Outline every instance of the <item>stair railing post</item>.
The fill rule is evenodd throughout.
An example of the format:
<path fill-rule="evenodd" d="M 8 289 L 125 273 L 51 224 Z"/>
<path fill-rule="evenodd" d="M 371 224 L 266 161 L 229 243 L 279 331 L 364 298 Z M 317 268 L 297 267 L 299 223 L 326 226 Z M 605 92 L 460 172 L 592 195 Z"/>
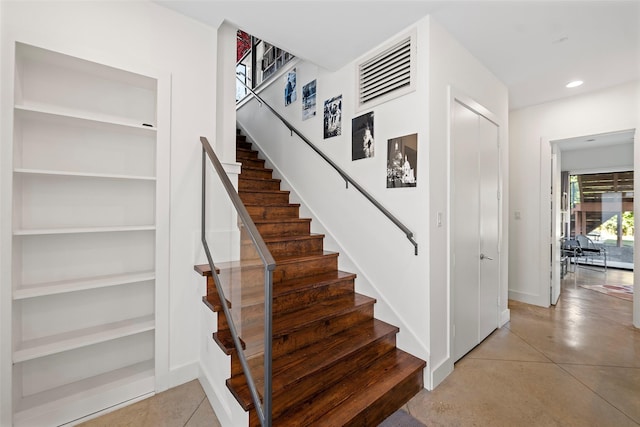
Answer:
<path fill-rule="evenodd" d="M 206 138 L 201 137 L 203 152 L 202 156 L 201 239 L 222 308 L 228 323 L 228 327 L 241 365 L 243 370 L 256 412 L 262 427 L 271 427 L 272 383 L 272 273 L 276 266 L 275 260 L 269 251 L 234 187 Z M 265 343 L 264 364 L 264 386 L 262 403 L 245 355 L 242 349 L 242 344 L 227 303 L 222 284 L 218 275 L 206 238 L 205 228 L 206 224 L 206 159 L 207 155 L 211 162 L 233 204 L 240 219 L 244 225 L 265 267 L 265 312 L 264 339 Z"/>

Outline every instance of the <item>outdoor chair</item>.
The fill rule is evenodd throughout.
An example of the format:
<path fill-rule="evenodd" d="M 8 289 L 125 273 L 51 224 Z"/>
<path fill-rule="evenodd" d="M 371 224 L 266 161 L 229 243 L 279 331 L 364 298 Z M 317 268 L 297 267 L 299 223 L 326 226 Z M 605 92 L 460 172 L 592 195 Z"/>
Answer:
<path fill-rule="evenodd" d="M 580 234 L 575 239 L 579 245 L 580 249 L 580 254 L 578 258 L 584 258 L 584 264 L 603 266 L 605 272 L 607 269 L 607 253 L 606 249 L 602 243 L 595 243 L 587 236 Z M 593 264 L 595 259 L 602 260 L 602 264 Z"/>

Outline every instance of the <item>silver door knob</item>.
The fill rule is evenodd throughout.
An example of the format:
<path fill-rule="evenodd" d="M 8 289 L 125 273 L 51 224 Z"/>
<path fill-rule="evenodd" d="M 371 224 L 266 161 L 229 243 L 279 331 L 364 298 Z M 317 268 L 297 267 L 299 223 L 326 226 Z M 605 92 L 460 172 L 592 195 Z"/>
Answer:
<path fill-rule="evenodd" d="M 482 260 L 486 259 L 489 260 L 493 260 L 493 258 L 489 257 L 482 253 L 480 255 L 480 259 Z"/>

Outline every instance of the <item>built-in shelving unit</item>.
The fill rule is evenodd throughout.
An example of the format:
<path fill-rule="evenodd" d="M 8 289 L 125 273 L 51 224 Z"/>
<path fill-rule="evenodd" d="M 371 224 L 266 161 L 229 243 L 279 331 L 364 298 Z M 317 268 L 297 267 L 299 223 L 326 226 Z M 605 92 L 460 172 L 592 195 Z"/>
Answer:
<path fill-rule="evenodd" d="M 14 103 L 12 257 L 13 400 L 15 425 L 60 425 L 104 409 L 154 392 L 155 380 L 157 171 L 157 79 L 148 77 L 17 42 Z"/>

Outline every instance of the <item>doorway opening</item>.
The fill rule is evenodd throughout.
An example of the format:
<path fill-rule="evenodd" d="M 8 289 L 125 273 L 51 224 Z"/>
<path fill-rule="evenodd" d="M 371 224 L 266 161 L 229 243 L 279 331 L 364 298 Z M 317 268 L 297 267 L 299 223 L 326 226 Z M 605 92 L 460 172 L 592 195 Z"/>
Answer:
<path fill-rule="evenodd" d="M 580 276 L 579 271 L 589 269 L 597 274 L 589 280 L 600 277 L 603 285 L 613 276 L 607 273 L 609 268 L 633 270 L 635 232 L 633 207 L 634 201 L 634 143 L 635 129 L 622 131 L 551 141 L 552 153 L 552 206 L 551 285 L 551 304 L 556 304 L 560 296 L 561 284 L 568 274 L 573 276 L 574 280 Z"/>
<path fill-rule="evenodd" d="M 603 265 L 606 261 L 606 266 L 611 267 L 633 270 L 634 240 L 634 213 L 633 209 L 634 189 L 633 183 L 634 177 L 634 171 L 630 171 L 569 175 L 570 191 L 569 237 L 584 236 L 593 247 L 601 247 L 606 255 L 606 260 L 602 257 L 592 259 L 596 265 Z M 584 256 L 586 262 L 590 257 Z"/>

